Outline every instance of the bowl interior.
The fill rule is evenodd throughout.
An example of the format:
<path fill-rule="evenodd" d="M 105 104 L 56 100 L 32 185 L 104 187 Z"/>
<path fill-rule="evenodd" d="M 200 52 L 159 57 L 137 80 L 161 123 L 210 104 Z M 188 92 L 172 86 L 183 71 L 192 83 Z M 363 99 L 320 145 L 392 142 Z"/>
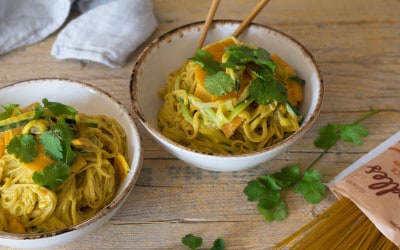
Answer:
<path fill-rule="evenodd" d="M 167 139 L 161 134 L 157 124 L 157 117 L 159 109 L 162 105 L 162 101 L 157 94 L 158 90 L 166 84 L 167 78 L 170 73 L 176 70 L 190 57 L 194 55 L 201 32 L 203 21 L 182 26 L 163 35 L 158 39 L 154 41 L 143 51 L 138 60 L 133 71 L 131 85 L 131 92 L 134 109 L 140 120 L 152 135 L 175 144 Z M 312 123 L 319 111 L 322 102 L 323 90 L 323 82 L 319 71 L 311 55 L 302 45 L 292 38 L 281 32 L 258 24 L 251 24 L 242 34 L 238 39 L 243 42 L 258 47 L 264 48 L 272 54 L 277 54 L 294 67 L 298 75 L 306 81 L 303 91 L 304 97 L 299 109 L 303 116 L 304 120 L 300 129 L 294 134 L 302 134 Z M 239 21 L 224 20 L 215 21 L 211 26 L 204 44 L 214 42 L 233 34 L 240 23 Z"/>
<path fill-rule="evenodd" d="M 42 98 L 46 98 L 50 101 L 60 102 L 72 106 L 82 113 L 91 114 L 103 114 L 107 116 L 115 118 L 122 126 L 127 136 L 128 148 L 128 164 L 132 167 L 127 177 L 119 187 L 113 201 L 107 205 L 107 208 L 99 211 L 94 217 L 70 228 L 54 232 L 35 234 L 23 235 L 0 233 L 0 243 L 13 244 L 24 247 L 24 244 L 18 245 L 16 241 L 21 240 L 37 239 L 42 241 L 48 237 L 57 236 L 88 226 L 113 212 L 125 199 L 134 185 L 140 172 L 142 158 L 140 138 L 137 128 L 133 120 L 120 103 L 101 90 L 88 84 L 66 80 L 58 79 L 39 79 L 12 84 L 0 89 L 0 104 L 16 103 L 23 107 L 33 102 L 41 102 Z M 48 242 L 43 242 L 39 246 L 52 245 Z M 27 243 L 26 247 L 32 247 Z M 7 241 L 9 238 L 14 241 Z M 62 242 L 64 240 L 57 240 Z"/>

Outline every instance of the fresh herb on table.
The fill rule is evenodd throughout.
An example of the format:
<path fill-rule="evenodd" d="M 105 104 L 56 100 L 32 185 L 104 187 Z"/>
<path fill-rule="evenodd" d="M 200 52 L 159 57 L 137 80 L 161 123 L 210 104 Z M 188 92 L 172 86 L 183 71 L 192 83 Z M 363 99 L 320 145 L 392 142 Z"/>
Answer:
<path fill-rule="evenodd" d="M 204 248 L 199 248 L 201 247 L 203 243 L 203 239 L 199 236 L 196 236 L 192 234 L 188 234 L 184 236 L 181 241 L 182 243 L 183 244 L 193 250 L 206 249 Z M 213 243 L 213 247 L 208 250 L 221 250 L 225 249 L 225 244 L 223 239 L 219 237 Z"/>
<path fill-rule="evenodd" d="M 313 204 L 319 203 L 323 198 L 325 191 L 325 186 L 321 180 L 321 175 L 319 171 L 311 169 L 322 156 L 326 154 L 329 149 L 340 140 L 358 145 L 361 145 L 361 137 L 365 137 L 369 134 L 364 126 L 359 124 L 362 121 L 378 112 L 377 109 L 366 114 L 351 124 L 329 124 L 319 129 L 319 137 L 314 141 L 314 145 L 318 148 L 324 149 L 322 153 L 308 166 L 304 172 L 300 172 L 300 165 L 290 165 L 285 167 L 278 173 L 262 175 L 253 180 L 249 181 L 243 191 L 247 197 L 249 201 L 258 201 L 257 208 L 267 221 L 279 221 L 285 219 L 288 214 L 284 195 L 290 189 L 297 193 L 300 193 L 307 202 Z"/>

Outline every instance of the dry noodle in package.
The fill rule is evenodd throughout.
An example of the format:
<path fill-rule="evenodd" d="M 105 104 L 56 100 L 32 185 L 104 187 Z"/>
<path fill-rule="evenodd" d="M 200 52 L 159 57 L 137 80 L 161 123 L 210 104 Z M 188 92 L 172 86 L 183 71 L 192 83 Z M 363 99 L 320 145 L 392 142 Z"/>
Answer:
<path fill-rule="evenodd" d="M 375 148 L 337 175 L 332 181 L 327 184 L 333 193 L 340 199 L 318 217 L 295 233 L 284 240 L 275 247 L 279 248 L 287 245 L 296 239 L 293 248 L 317 248 L 329 245 L 330 249 L 348 247 L 355 249 L 396 249 L 400 247 L 400 214 L 398 210 L 400 206 L 400 131 Z"/>

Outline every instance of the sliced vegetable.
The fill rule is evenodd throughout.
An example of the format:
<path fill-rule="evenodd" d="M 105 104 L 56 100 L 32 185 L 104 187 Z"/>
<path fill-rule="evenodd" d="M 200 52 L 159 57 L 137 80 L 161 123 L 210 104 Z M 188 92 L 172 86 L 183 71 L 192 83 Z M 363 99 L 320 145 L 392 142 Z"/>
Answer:
<path fill-rule="evenodd" d="M 37 157 L 35 157 L 33 161 L 29 162 L 20 161 L 21 165 L 22 165 L 34 171 L 43 171 L 43 170 L 47 165 L 54 164 L 54 160 L 51 159 L 51 157 L 44 153 L 44 150 L 42 145 L 39 145 L 38 147 L 38 151 L 39 153 Z"/>
<path fill-rule="evenodd" d="M 44 134 L 42 133 L 48 130 L 48 122 L 44 120 L 33 120 L 31 121 L 30 121 L 24 126 L 22 130 L 22 134 Z"/>
<path fill-rule="evenodd" d="M 117 155 L 118 156 L 114 158 L 114 165 L 116 169 L 118 182 L 124 180 L 128 173 L 130 168 L 125 158 L 122 154 L 118 153 Z"/>
<path fill-rule="evenodd" d="M 30 111 L 16 115 L 14 115 L 6 119 L 0 121 L 0 132 L 3 131 L 10 130 L 19 127 L 23 126 L 29 122 L 29 121 L 33 120 L 35 113 L 34 111 Z"/>
<path fill-rule="evenodd" d="M 230 123 L 224 124 L 221 128 L 221 129 L 227 138 L 230 138 L 234 133 L 237 128 L 243 123 L 244 119 L 242 117 L 238 116 L 236 116 Z"/>
<path fill-rule="evenodd" d="M 282 81 L 285 86 L 287 90 L 288 100 L 294 107 L 297 107 L 299 104 L 303 99 L 303 94 L 302 85 L 304 85 L 304 80 L 300 79 L 296 74 L 295 70 L 285 61 L 277 55 L 272 55 L 271 59 L 275 62 L 277 66 L 275 70 L 275 72 L 280 80 Z"/>

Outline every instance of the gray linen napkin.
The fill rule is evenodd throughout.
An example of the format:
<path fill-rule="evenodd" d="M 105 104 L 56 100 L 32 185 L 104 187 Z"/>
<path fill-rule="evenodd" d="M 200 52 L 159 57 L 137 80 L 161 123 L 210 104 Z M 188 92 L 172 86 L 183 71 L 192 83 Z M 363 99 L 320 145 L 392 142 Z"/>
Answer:
<path fill-rule="evenodd" d="M 3 54 L 17 48 L 35 43 L 42 40 L 55 31 L 65 22 L 69 14 L 73 0 L 22 0 L 0 0 L 0 54 Z"/>
<path fill-rule="evenodd" d="M 148 0 L 105 0 L 89 1 L 78 1 L 78 7 L 83 13 L 75 19 L 70 22 L 59 34 L 51 50 L 51 54 L 57 58 L 62 59 L 71 58 L 87 60 L 103 63 L 110 67 L 115 68 L 123 66 L 128 56 L 142 43 L 150 36 L 157 26 L 157 22 L 152 11 L 152 2 Z"/>
<path fill-rule="evenodd" d="M 92 61 L 104 64 L 112 68 L 122 67 L 131 53 L 150 36 L 157 26 L 157 22 L 152 9 L 152 2 L 147 0 L 31 0 L 0 0 L 0 54 L 6 53 L 16 48 L 28 45 L 43 40 L 62 26 L 66 20 L 73 6 L 77 6 L 81 14 L 65 26 L 58 35 L 51 50 L 51 55 L 60 59 L 75 59 Z"/>

